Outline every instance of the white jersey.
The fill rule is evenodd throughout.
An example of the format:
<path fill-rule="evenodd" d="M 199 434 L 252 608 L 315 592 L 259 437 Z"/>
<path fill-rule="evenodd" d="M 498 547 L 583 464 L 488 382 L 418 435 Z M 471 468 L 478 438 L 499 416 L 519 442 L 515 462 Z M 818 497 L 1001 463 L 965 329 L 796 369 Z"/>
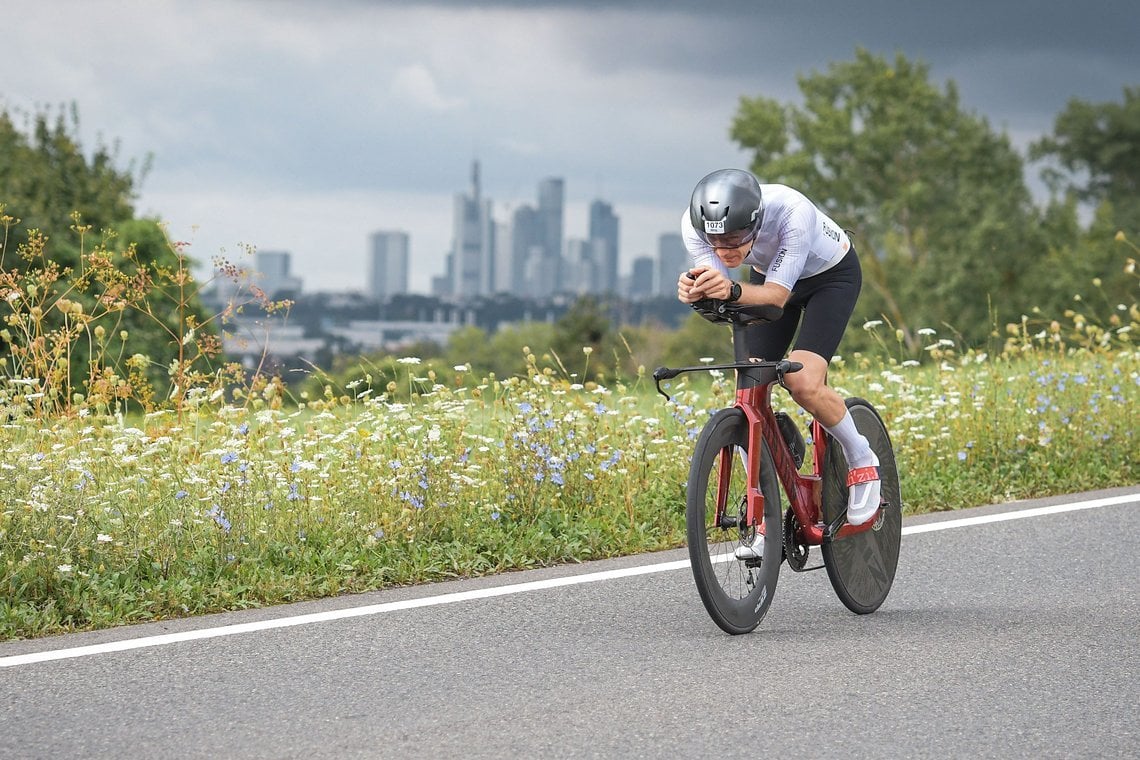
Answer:
<path fill-rule="evenodd" d="M 791 291 L 798 280 L 818 274 L 837 264 L 850 249 L 850 241 L 843 229 L 814 205 L 808 198 L 795 189 L 779 184 L 761 184 L 761 195 L 764 205 L 764 215 L 761 227 L 744 262 L 765 275 L 766 282 L 776 283 Z M 693 266 L 715 268 L 728 276 L 728 270 L 715 254 L 713 248 L 699 238 L 686 211 L 683 216 L 681 228 L 683 240 Z"/>

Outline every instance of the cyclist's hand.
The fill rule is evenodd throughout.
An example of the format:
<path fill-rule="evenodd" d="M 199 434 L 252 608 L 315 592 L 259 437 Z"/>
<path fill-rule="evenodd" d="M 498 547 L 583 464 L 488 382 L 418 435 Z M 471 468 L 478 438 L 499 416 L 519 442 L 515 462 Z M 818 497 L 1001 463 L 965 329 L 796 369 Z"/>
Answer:
<path fill-rule="evenodd" d="M 691 303 L 704 298 L 711 298 L 725 300 L 730 297 L 732 282 L 727 276 L 715 269 L 709 268 L 697 268 L 682 274 L 678 284 L 678 298 L 685 303 Z"/>
<path fill-rule="evenodd" d="M 695 286 L 698 276 L 706 270 L 702 268 L 688 270 L 680 274 L 678 281 L 678 299 L 684 303 L 692 303 L 705 297 L 702 291 L 698 290 Z"/>

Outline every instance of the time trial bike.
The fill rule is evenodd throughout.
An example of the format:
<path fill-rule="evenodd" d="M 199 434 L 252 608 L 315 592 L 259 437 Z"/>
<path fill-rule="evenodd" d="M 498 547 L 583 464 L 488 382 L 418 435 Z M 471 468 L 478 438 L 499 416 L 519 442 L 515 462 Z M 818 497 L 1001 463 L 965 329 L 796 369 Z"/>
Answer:
<path fill-rule="evenodd" d="M 781 563 L 798 572 L 824 568 L 840 601 L 854 613 L 865 614 L 878 609 L 888 595 L 896 572 L 901 540 L 902 502 L 896 462 L 887 429 L 875 408 L 866 400 L 851 397 L 845 401 L 855 423 L 879 459 L 881 502 L 876 516 L 858 527 L 846 523 L 848 466 L 842 450 L 814 419 L 810 430 L 812 451 L 810 471 L 801 473 L 808 448 L 794 419 L 771 407 L 772 385 L 783 385 L 785 376 L 803 367 L 789 360 L 763 361 L 748 357 L 743 338 L 746 326 L 780 318 L 783 309 L 773 306 L 747 306 L 707 298 L 692 305 L 705 319 L 732 325 L 735 359 L 733 363 L 657 369 L 653 374 L 659 393 L 670 399 L 661 383 L 689 371 L 736 370 L 736 403 L 713 414 L 700 433 L 691 461 L 686 498 L 687 539 L 693 577 L 706 610 L 718 626 L 730 634 L 744 634 L 756 629 L 772 603 Z M 819 546 L 824 564 L 809 567 L 809 550 Z M 784 513 L 780 497 L 781 486 L 790 504 Z M 742 546 L 753 546 L 753 551 L 737 551 Z"/>

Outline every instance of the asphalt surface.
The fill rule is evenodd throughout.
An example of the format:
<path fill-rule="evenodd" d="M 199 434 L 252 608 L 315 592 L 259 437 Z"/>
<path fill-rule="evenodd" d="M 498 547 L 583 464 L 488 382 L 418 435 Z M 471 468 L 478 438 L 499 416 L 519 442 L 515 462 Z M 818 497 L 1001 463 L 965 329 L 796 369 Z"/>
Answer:
<path fill-rule="evenodd" d="M 412 758 L 416 757 L 669 758 L 823 757 L 1136 758 L 1140 751 L 1140 487 L 907 519 L 895 585 L 883 608 L 869 616 L 853 616 L 836 599 L 824 572 L 782 573 L 769 614 L 756 632 L 735 638 L 724 634 L 705 616 L 687 567 L 660 570 L 660 564 L 686 559 L 681 551 L 63 637 L 0 644 L 0 758 Z M 1107 497 L 1120 503 L 1041 516 L 1027 509 Z M 369 614 L 279 627 L 279 621 L 363 609 Z M 1033 517 L 962 526 L 963 517 L 1015 512 Z M 205 630 L 210 637 L 169 643 L 154 636 Z M 647 566 L 651 572 L 603 579 L 596 574 Z M 103 651 L 119 640 L 145 645 L 125 651 Z M 275 627 L 244 632 L 228 626 L 264 623 Z M 950 522 L 956 527 L 917 533 L 921 526 Z M 400 608 L 409 599 L 428 606 Z"/>

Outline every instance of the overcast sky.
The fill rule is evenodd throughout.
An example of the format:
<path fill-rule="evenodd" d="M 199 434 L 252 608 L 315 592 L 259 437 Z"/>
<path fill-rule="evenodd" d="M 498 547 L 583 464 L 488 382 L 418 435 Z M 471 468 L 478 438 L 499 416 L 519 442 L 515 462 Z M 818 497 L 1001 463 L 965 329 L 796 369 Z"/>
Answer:
<path fill-rule="evenodd" d="M 413 290 L 427 292 L 431 276 L 442 273 L 450 242 L 453 195 L 468 188 L 472 160 L 481 161 L 484 192 L 504 222 L 514 206 L 535 202 L 538 181 L 553 176 L 566 179 L 566 237 L 586 236 L 586 206 L 597 197 L 612 203 L 621 221 L 621 270 L 636 256 L 655 253 L 658 234 L 674 231 L 695 180 L 711 169 L 750 163 L 727 134 L 741 95 L 799 102 L 796 77 L 853 58 L 857 45 L 891 58 L 897 52 L 929 64 L 933 83 L 957 82 L 963 107 L 985 117 L 1020 148 L 1048 131 L 1069 99 L 1121 102 L 1123 87 L 1140 84 L 1140 18 L 1134 0 L 1065 2 L 839 0 L 680 2 L 675 0 L 546 2 L 371 2 L 367 0 L 4 0 L 4 47 L 0 52 L 0 103 L 12 110 L 76 102 L 87 147 L 99 136 L 119 143 L 121 165 L 153 154 L 153 168 L 140 188 L 138 210 L 167 220 L 172 238 L 191 241 L 191 253 L 204 262 L 223 251 L 234 257 L 246 245 L 293 252 L 293 268 L 308 290 L 359 288 L 364 276 L 368 234 L 396 228 L 411 234 Z"/>

